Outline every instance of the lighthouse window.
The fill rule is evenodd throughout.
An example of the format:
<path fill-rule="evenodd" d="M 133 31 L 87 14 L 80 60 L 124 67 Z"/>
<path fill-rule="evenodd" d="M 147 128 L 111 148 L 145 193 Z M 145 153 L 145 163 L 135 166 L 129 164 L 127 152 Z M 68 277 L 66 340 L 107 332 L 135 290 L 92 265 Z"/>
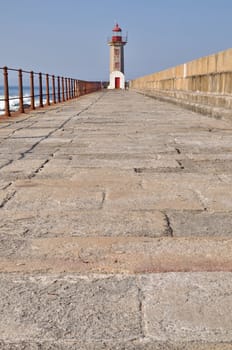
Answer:
<path fill-rule="evenodd" d="M 116 56 L 119 56 L 120 52 L 121 51 L 117 48 L 115 48 L 114 52 Z"/>
<path fill-rule="evenodd" d="M 119 62 L 115 62 L 115 70 L 119 69 L 120 67 Z"/>

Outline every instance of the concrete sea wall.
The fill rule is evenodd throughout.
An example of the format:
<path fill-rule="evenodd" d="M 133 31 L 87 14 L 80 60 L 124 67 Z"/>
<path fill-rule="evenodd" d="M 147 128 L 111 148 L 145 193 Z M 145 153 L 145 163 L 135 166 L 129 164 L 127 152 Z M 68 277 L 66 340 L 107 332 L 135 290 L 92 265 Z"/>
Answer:
<path fill-rule="evenodd" d="M 142 77 L 133 80 L 129 83 L 131 88 L 148 95 L 163 100 L 173 102 L 198 112 L 216 117 L 232 117 L 232 48 L 227 50 L 208 56 L 197 59 L 187 63 Z"/>

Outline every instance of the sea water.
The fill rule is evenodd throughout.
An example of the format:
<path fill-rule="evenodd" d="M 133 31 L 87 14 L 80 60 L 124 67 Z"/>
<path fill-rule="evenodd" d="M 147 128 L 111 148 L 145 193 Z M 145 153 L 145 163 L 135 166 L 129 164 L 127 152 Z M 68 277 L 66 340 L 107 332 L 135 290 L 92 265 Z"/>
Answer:
<path fill-rule="evenodd" d="M 10 111 L 15 111 L 19 110 L 19 95 L 18 86 L 9 86 L 9 99 Z M 31 103 L 30 91 L 30 87 L 28 86 L 24 86 L 23 89 L 23 101 L 24 107 L 30 107 Z M 0 85 L 0 115 L 4 114 L 5 110 L 4 91 L 4 87 Z M 39 87 L 34 86 L 34 90 L 35 102 L 35 106 L 39 106 Z M 46 102 L 46 94 L 44 90 L 43 92 L 43 104 L 47 103 Z M 50 96 L 50 102 L 51 100 L 51 94 Z"/>

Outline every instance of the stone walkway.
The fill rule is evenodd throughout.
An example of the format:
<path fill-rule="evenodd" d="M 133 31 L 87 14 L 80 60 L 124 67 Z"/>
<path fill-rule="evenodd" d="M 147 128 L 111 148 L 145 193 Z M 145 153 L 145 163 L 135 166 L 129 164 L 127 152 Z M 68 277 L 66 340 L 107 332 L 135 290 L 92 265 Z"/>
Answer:
<path fill-rule="evenodd" d="M 209 118 L 129 91 L 110 91 L 91 94 L 64 104 L 0 122 L 0 345 L 0 349 L 7 350 L 102 350 L 115 349 L 180 350 L 227 350 L 232 349 L 232 177 L 232 121 Z"/>

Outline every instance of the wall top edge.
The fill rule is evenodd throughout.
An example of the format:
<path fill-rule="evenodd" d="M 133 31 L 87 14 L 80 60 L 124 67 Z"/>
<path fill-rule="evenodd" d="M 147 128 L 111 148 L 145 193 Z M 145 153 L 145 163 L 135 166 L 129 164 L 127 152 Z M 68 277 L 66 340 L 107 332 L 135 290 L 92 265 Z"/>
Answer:
<path fill-rule="evenodd" d="M 131 80 L 132 81 L 143 79 L 147 80 L 152 78 L 153 75 L 156 79 L 160 76 L 159 80 L 162 80 L 174 78 L 179 78 L 183 77 L 186 78 L 190 76 L 199 75 L 204 75 L 216 73 L 231 72 L 232 70 L 232 48 L 228 48 L 228 49 L 212 54 L 205 56 L 200 57 L 194 60 L 183 63 L 160 71 L 154 72 L 150 74 L 136 78 Z"/>

